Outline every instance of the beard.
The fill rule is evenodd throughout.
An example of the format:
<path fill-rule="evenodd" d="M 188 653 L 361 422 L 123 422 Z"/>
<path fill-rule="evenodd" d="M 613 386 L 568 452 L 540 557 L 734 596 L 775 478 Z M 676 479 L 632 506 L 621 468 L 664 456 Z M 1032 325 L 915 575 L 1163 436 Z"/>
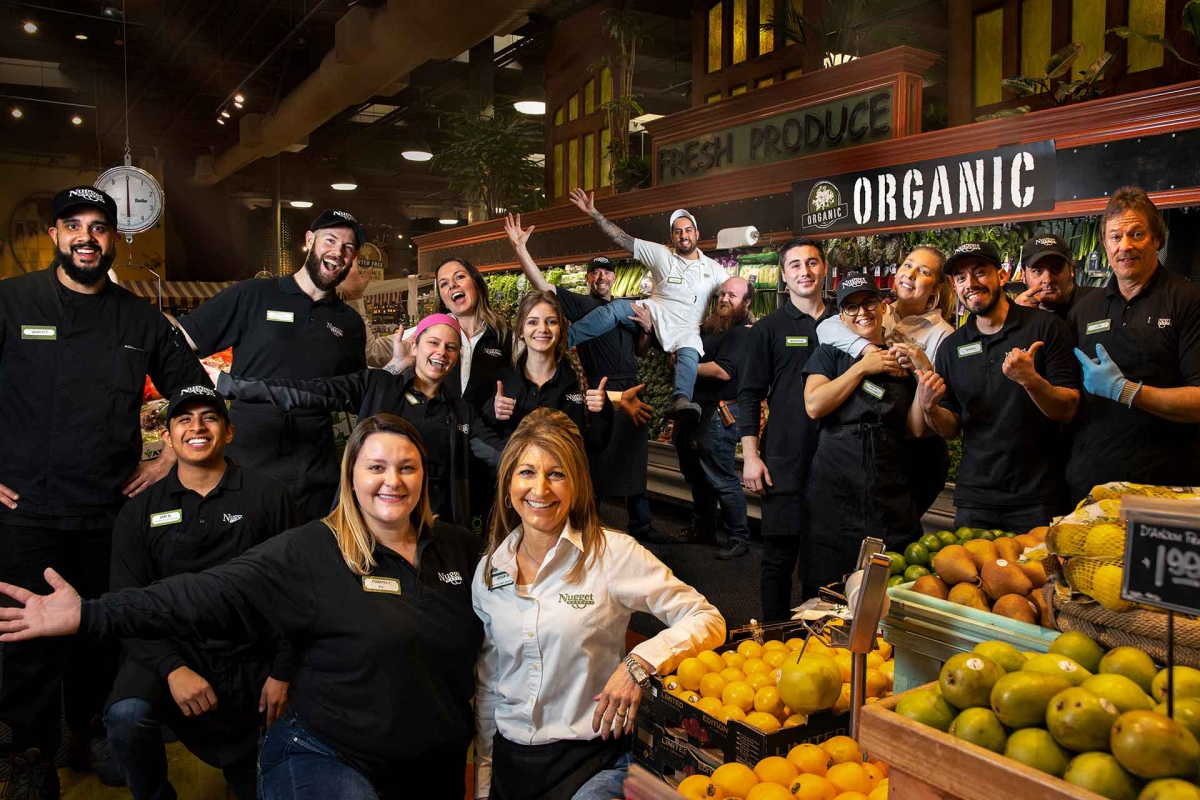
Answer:
<path fill-rule="evenodd" d="M 74 247 L 65 253 L 61 250 L 57 250 L 56 255 L 50 266 L 54 269 L 61 267 L 70 280 L 80 285 L 87 286 L 93 286 L 106 276 L 115 259 L 115 248 L 109 253 L 102 252 L 96 266 L 91 268 L 82 267 L 75 262 L 74 255 Z"/>
<path fill-rule="evenodd" d="M 1003 290 L 990 291 L 987 301 L 982 306 L 977 309 L 973 308 L 969 303 L 967 307 L 973 314 L 982 316 L 991 312 L 999 303 L 1003 295 Z"/>
<path fill-rule="evenodd" d="M 321 259 L 316 255 L 315 247 L 309 250 L 305 258 L 304 268 L 316 288 L 324 292 L 332 291 L 345 280 L 349 272 L 349 265 L 343 268 L 340 273 L 332 278 L 327 278 L 322 274 L 321 265 Z"/>
<path fill-rule="evenodd" d="M 722 333 L 729 330 L 735 326 L 744 323 L 748 317 L 748 307 L 745 303 L 727 310 L 723 310 L 719 306 L 716 312 L 707 316 L 701 325 L 702 332 L 706 334 Z"/>

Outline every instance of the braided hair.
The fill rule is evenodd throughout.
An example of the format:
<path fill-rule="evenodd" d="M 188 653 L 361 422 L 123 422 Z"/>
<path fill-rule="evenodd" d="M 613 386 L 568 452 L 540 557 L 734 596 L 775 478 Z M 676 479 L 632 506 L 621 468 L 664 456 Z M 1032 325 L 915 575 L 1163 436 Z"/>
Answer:
<path fill-rule="evenodd" d="M 516 316 L 515 328 L 518 339 L 523 331 L 526 319 L 536 306 L 543 304 L 549 305 L 559 321 L 559 334 L 554 346 L 553 357 L 556 364 L 566 360 L 573 370 L 581 392 L 586 393 L 589 388 L 588 377 L 576 353 L 568 347 L 567 321 L 556 293 L 552 290 L 531 290 L 521 299 Z M 518 364 L 526 349 L 524 341 L 520 340 L 512 350 L 514 367 Z M 585 422 L 590 423 L 590 413 L 584 402 Z"/>

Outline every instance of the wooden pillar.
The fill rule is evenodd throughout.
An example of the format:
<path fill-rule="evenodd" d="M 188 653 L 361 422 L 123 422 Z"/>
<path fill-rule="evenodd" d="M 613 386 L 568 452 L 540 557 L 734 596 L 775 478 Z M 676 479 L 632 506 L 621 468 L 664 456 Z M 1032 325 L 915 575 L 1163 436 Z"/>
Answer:
<path fill-rule="evenodd" d="M 954 126 L 970 123 L 973 104 L 974 46 L 974 29 L 971 4 L 967 2 L 951 2 L 949 6 L 948 103 L 948 124 Z"/>

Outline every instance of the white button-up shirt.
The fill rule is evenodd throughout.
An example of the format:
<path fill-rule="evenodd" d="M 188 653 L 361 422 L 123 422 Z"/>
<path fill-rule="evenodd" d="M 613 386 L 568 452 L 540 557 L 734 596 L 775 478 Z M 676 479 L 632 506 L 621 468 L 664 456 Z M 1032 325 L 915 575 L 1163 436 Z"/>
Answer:
<path fill-rule="evenodd" d="M 670 627 L 632 649 L 659 674 L 668 674 L 681 659 L 723 643 L 727 631 L 723 617 L 701 594 L 675 577 L 670 569 L 627 534 L 604 529 L 606 549 L 598 559 L 587 564 L 578 583 L 567 583 L 567 575 L 582 555 L 582 535 L 567 525 L 554 547 L 547 554 L 531 584 L 517 591 L 517 554 L 522 528 L 514 530 L 495 553 L 490 566 L 482 559 L 472 582 L 473 605 L 484 626 L 485 636 L 477 667 L 475 763 L 475 797 L 490 795 L 492 739 L 498 730 L 507 740 L 524 745 L 597 738 L 592 720 L 597 696 L 623 661 L 628 620 L 635 610 L 652 614 Z M 484 581 L 489 568 L 494 576 L 491 590 Z"/>
<path fill-rule="evenodd" d="M 703 355 L 703 348 L 699 331 L 710 297 L 728 279 L 728 273 L 723 267 L 697 249 L 698 259 L 681 258 L 671 247 L 635 238 L 633 255 L 650 269 L 654 282 L 651 298 L 645 302 L 653 321 L 655 333 L 663 349 L 670 354 L 682 347 L 691 347 Z"/>

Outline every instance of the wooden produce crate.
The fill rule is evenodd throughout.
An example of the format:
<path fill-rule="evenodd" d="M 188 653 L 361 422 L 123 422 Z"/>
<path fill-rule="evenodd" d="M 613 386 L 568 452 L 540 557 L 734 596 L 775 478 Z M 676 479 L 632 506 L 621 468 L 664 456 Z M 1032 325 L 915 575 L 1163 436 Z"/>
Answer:
<path fill-rule="evenodd" d="M 962 740 L 894 713 L 894 709 L 901 695 L 893 695 L 863 709 L 858 736 L 860 748 L 874 758 L 889 764 L 889 796 L 895 800 L 979 800 L 983 798 L 1023 798 L 1041 800 L 1105 800 L 1101 796 Z"/>

